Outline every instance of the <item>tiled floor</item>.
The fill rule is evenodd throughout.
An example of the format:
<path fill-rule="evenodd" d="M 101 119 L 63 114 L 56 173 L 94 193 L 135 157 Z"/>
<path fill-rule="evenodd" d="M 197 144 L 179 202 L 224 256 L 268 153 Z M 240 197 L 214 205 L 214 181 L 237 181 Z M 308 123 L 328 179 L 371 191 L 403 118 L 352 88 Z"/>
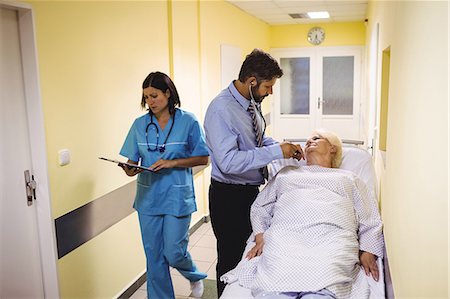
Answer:
<path fill-rule="evenodd" d="M 215 270 L 217 261 L 216 246 L 216 240 L 212 231 L 211 222 L 207 222 L 202 224 L 190 237 L 189 241 L 188 250 L 200 271 L 207 273 L 207 279 L 216 279 L 216 272 Z M 171 273 L 175 294 L 177 299 L 188 299 L 191 292 L 189 281 L 184 278 L 177 270 L 171 268 Z M 147 298 L 146 287 L 146 282 L 129 298 L 132 299 L 143 299 Z"/>

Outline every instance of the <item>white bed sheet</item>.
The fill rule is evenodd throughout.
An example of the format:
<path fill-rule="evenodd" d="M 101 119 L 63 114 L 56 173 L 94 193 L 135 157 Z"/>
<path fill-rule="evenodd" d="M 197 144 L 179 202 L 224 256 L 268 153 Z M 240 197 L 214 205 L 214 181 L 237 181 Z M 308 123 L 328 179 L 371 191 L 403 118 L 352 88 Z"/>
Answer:
<path fill-rule="evenodd" d="M 380 273 L 379 282 L 376 281 L 371 277 L 366 276 L 362 267 L 360 271 L 359 277 L 366 280 L 367 284 L 365 284 L 368 289 L 368 299 L 385 299 L 385 290 L 383 264 L 382 259 L 377 259 L 377 263 Z M 224 291 L 219 299 L 251 299 L 255 297 L 253 297 L 250 289 L 243 287 L 236 281 L 231 282 L 225 287 Z M 243 256 L 256 244 L 253 242 L 248 243 Z"/>
<path fill-rule="evenodd" d="M 343 159 L 340 168 L 354 172 L 357 175 L 365 182 L 367 186 L 373 193 L 376 197 L 377 192 L 376 183 L 376 178 L 371 155 L 365 150 L 355 147 L 343 147 Z M 385 298 L 385 290 L 383 261 L 379 258 L 377 262 L 380 273 L 379 281 L 377 282 L 371 277 L 366 276 L 363 269 L 360 270 L 359 279 L 365 279 L 367 283 L 363 284 L 367 288 L 368 298 L 375 299 Z M 238 281 L 229 281 L 220 299 L 248 299 L 253 298 L 250 290 L 239 285 Z M 274 161 L 268 165 L 269 179 L 275 175 L 279 171 L 286 166 L 301 165 L 305 163 L 304 161 L 298 161 L 294 159 L 281 159 Z M 243 255 L 244 258 L 246 254 L 254 245 L 254 242 L 249 242 Z"/>

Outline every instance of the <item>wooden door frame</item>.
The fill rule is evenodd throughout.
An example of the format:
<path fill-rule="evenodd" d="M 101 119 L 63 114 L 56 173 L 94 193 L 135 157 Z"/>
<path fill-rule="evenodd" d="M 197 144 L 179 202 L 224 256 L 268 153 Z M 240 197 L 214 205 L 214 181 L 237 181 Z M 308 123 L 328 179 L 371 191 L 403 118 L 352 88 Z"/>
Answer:
<path fill-rule="evenodd" d="M 37 183 L 36 196 L 37 200 L 34 201 L 37 213 L 37 228 L 39 236 L 39 243 L 41 262 L 44 294 L 45 298 L 60 298 L 59 291 L 57 265 L 57 252 L 54 222 L 51 211 L 51 206 L 48 177 L 47 161 L 44 122 L 40 89 L 36 39 L 35 38 L 34 17 L 31 5 L 14 1 L 8 1 L 0 0 L 0 7 L 10 9 L 17 11 L 19 26 L 20 43 L 24 81 L 25 100 L 27 111 L 28 126 L 30 143 L 32 146 L 31 150 L 32 172 Z"/>

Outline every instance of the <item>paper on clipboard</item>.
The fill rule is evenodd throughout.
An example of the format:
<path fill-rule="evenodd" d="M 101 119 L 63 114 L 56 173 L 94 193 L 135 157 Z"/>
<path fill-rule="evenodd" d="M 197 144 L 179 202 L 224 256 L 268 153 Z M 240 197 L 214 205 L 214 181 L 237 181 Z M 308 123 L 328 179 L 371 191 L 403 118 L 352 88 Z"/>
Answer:
<path fill-rule="evenodd" d="M 135 168 L 140 169 L 145 171 L 149 171 L 152 172 L 152 170 L 146 167 L 125 162 L 123 162 L 116 160 L 103 157 L 99 157 L 99 159 L 114 163 L 119 164 L 126 165 L 132 168 Z"/>

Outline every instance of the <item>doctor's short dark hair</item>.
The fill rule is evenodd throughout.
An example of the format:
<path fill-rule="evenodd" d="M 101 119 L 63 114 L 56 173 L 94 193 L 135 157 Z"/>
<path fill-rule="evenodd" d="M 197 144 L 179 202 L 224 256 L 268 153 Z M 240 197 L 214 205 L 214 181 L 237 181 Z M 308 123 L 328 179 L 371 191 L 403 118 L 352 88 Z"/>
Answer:
<path fill-rule="evenodd" d="M 263 80 L 269 81 L 275 78 L 279 78 L 284 74 L 278 63 L 271 55 L 259 49 L 254 49 L 251 53 L 247 55 L 241 67 L 238 79 L 242 82 L 253 76 L 256 77 L 258 83 Z"/>
<path fill-rule="evenodd" d="M 150 87 L 161 90 L 164 94 L 169 89 L 170 95 L 168 103 L 169 109 L 170 114 L 173 115 L 175 111 L 176 106 L 180 107 L 181 105 L 178 92 L 172 80 L 164 73 L 157 71 L 158 72 L 153 72 L 148 75 L 143 82 L 142 89 Z M 144 95 L 142 94 L 141 106 L 144 110 L 146 107 L 146 101 Z M 150 109 L 146 109 L 151 113 L 152 113 Z"/>

